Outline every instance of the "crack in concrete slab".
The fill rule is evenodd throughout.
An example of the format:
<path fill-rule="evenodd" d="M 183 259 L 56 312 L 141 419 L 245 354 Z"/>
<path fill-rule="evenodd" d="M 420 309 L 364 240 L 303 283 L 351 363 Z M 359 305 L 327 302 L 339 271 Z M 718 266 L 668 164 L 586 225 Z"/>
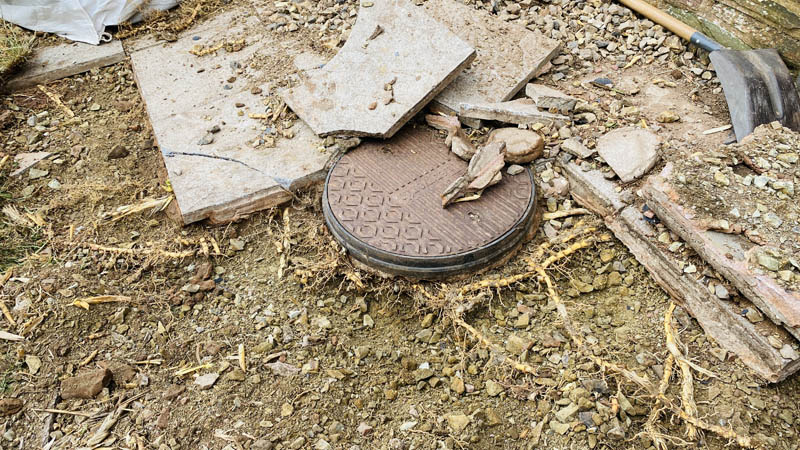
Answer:
<path fill-rule="evenodd" d="M 193 156 L 202 157 L 221 160 L 238 163 L 252 170 L 254 170 L 260 173 L 265 173 L 260 170 L 249 165 L 239 160 L 232 158 L 221 156 L 205 154 L 201 153 L 189 152 L 177 152 L 172 151 L 163 153 L 164 157 L 187 156 Z M 271 175 L 265 174 L 273 178 Z"/>
<path fill-rule="evenodd" d="M 177 152 L 171 151 L 163 153 L 164 157 L 187 156 L 191 156 L 202 157 L 221 160 L 240 164 L 252 170 L 254 170 L 270 178 L 280 186 L 290 192 L 293 180 L 277 176 L 272 175 L 249 165 L 244 162 L 233 158 L 208 154 L 192 152 Z"/>

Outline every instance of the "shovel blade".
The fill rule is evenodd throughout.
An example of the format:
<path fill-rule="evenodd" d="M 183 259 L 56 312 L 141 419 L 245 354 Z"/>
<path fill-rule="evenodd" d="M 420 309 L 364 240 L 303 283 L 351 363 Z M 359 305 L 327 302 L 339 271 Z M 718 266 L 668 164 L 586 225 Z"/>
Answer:
<path fill-rule="evenodd" d="M 760 49 L 743 51 L 731 50 L 719 50 L 711 53 L 710 58 L 724 91 L 737 141 L 741 140 L 752 132 L 759 125 L 779 121 L 783 126 L 800 132 L 800 97 L 787 67 L 775 49 Z"/>

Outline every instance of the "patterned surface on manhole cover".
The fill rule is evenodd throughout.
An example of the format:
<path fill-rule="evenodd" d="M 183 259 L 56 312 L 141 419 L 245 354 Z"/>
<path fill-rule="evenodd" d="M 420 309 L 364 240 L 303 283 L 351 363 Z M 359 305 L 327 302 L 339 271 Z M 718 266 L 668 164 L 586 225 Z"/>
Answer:
<path fill-rule="evenodd" d="M 452 154 L 442 140 L 429 128 L 408 126 L 389 141 L 369 141 L 343 156 L 332 168 L 326 184 L 326 204 L 337 225 L 348 237 L 357 239 L 362 246 L 405 257 L 445 257 L 473 251 L 494 243 L 521 226 L 532 213 L 533 207 L 532 179 L 529 170 L 512 177 L 504 172 L 502 182 L 486 190 L 479 200 L 454 204 L 442 209 L 440 196 L 447 186 L 465 171 L 467 163 Z"/>

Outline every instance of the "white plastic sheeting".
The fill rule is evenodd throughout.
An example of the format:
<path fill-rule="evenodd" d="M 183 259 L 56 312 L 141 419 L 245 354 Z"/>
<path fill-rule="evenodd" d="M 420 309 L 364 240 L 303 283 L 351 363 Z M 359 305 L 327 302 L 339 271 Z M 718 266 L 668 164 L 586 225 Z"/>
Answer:
<path fill-rule="evenodd" d="M 134 22 L 141 19 L 140 11 L 163 10 L 174 6 L 181 0 L 0 0 L 0 18 L 25 28 L 37 31 L 50 32 L 69 39 L 97 45 L 102 41 L 110 38 L 105 32 L 105 27 L 119 24 L 128 21 Z"/>

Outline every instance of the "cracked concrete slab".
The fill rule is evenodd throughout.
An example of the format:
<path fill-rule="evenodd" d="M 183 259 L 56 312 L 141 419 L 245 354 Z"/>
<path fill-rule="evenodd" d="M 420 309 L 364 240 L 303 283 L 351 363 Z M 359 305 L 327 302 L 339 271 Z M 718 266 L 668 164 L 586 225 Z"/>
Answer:
<path fill-rule="evenodd" d="M 293 191 L 323 179 L 329 154 L 321 150 L 322 142 L 303 121 L 296 120 L 290 128 L 281 131 L 294 135 L 291 139 L 276 135 L 274 148 L 257 144 L 266 137 L 272 138 L 270 126 L 248 115 L 271 113 L 264 102 L 282 74 L 266 73 L 248 62 L 266 58 L 292 58 L 310 51 L 306 44 L 286 38 L 279 39 L 264 30 L 259 20 L 242 9 L 220 15 L 203 26 L 185 33 L 175 43 L 154 43 L 147 39 L 130 45 L 132 66 L 165 166 L 164 175 L 168 177 L 177 201 L 180 221 L 186 224 L 206 219 L 213 223 L 223 223 L 239 219 L 253 212 L 278 205 L 290 199 Z M 212 47 L 246 39 L 245 47 L 231 52 L 222 49 L 199 57 L 189 52 L 193 49 Z M 206 134 L 214 139 L 209 143 L 200 145 Z M 251 93 L 254 86 L 261 88 L 260 94 Z"/>
<path fill-rule="evenodd" d="M 337 134 L 389 138 L 454 79 L 475 56 L 474 49 L 418 8 L 403 0 L 377 0 L 363 3 L 359 11 L 357 21 L 346 43 L 333 59 L 321 68 L 306 72 L 298 85 L 284 91 L 282 97 L 295 113 L 300 117 L 320 136 Z"/>
<path fill-rule="evenodd" d="M 510 100 L 557 55 L 561 45 L 558 41 L 548 38 L 538 31 L 531 31 L 522 26 L 509 23 L 484 11 L 478 10 L 451 0 L 428 0 L 424 5 L 424 9 L 435 19 L 447 26 L 451 31 L 476 49 L 477 55 L 473 63 L 460 74 L 434 101 L 440 109 L 453 114 L 458 113 L 461 104 L 497 103 Z"/>

